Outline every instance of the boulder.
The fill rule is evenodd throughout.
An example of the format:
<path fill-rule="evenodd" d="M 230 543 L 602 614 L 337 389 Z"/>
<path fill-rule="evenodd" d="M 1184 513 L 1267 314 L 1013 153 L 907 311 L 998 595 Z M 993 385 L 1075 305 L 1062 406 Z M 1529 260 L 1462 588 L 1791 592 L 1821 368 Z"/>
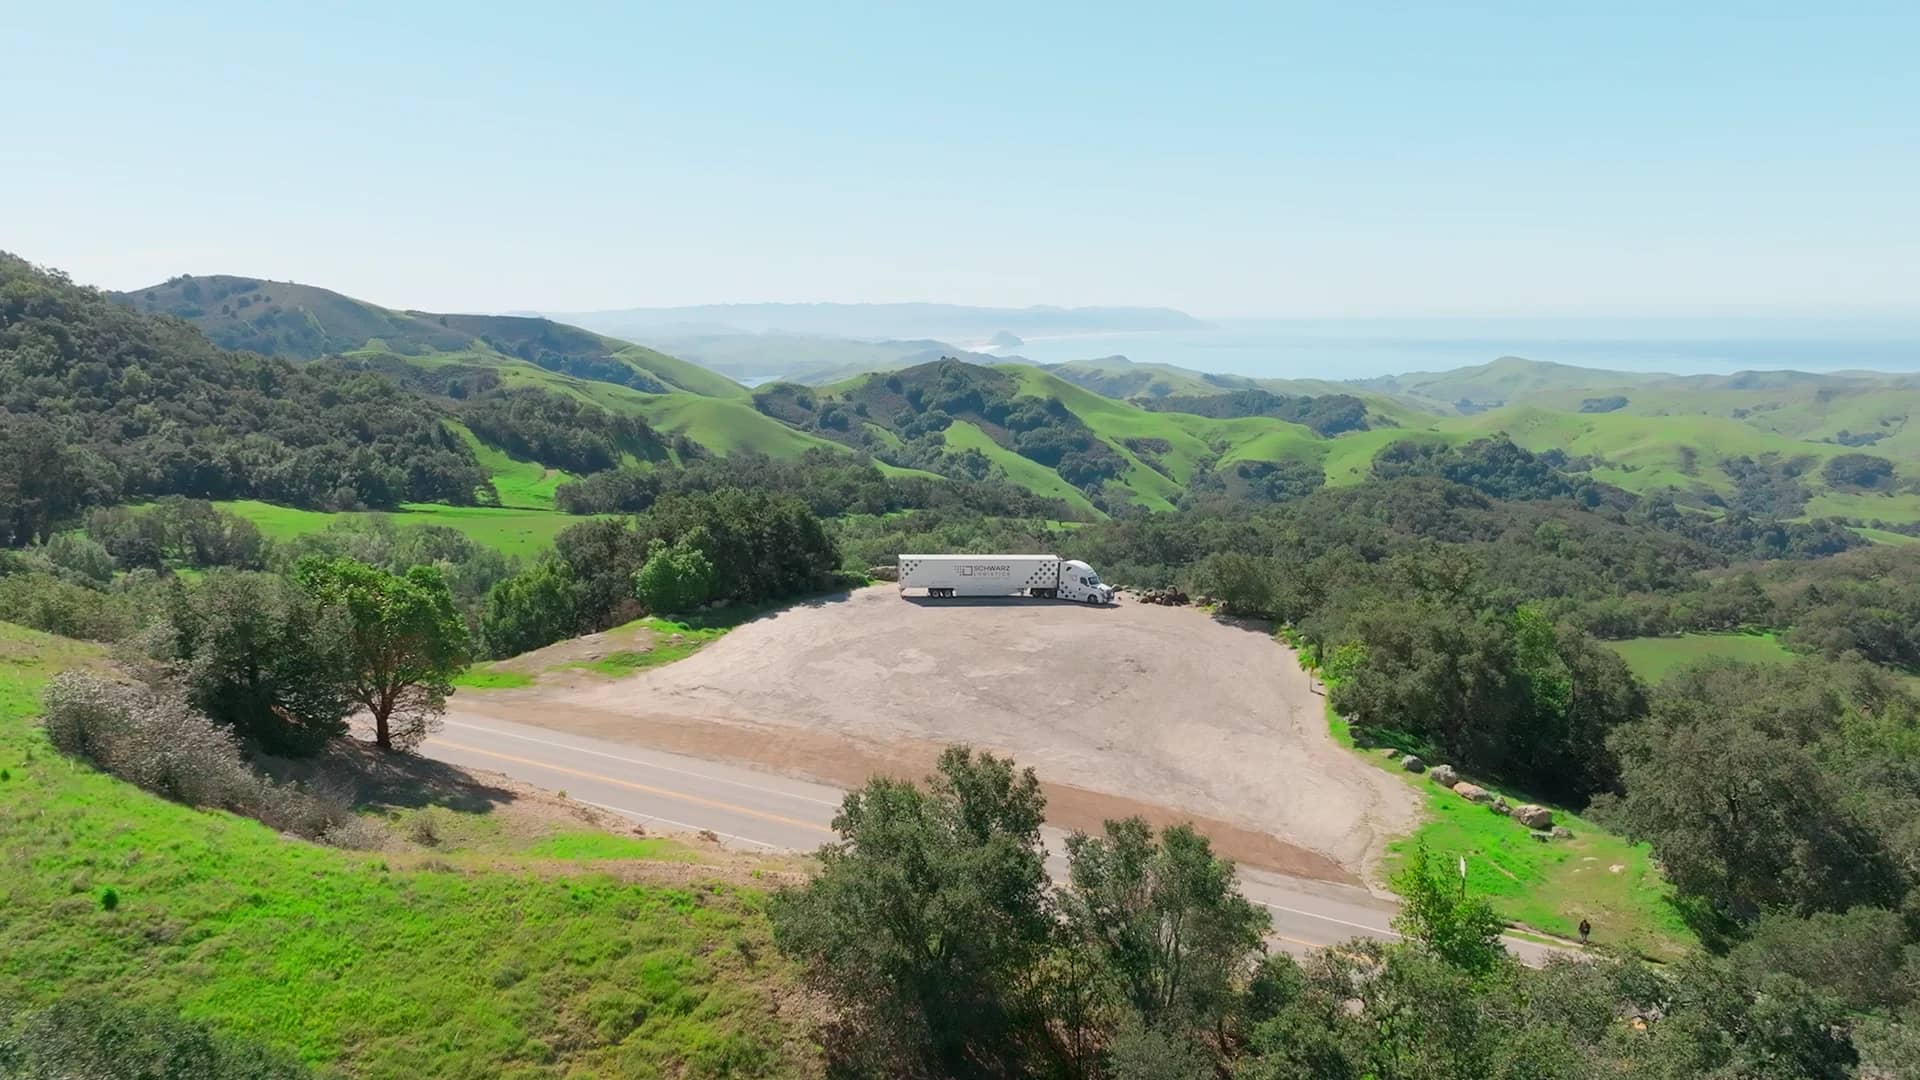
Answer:
<path fill-rule="evenodd" d="M 877 581 L 897 582 L 899 571 L 896 565 L 870 567 L 867 572 L 868 576 Z"/>
<path fill-rule="evenodd" d="M 1426 766 L 1423 760 L 1416 755 L 1408 754 L 1400 758 L 1399 763 L 1403 770 L 1414 773 L 1425 772 Z"/>
<path fill-rule="evenodd" d="M 1497 797 L 1490 806 L 1491 810 L 1504 816 L 1509 814 L 1511 809 L 1510 805 L 1504 797 Z"/>
<path fill-rule="evenodd" d="M 1550 829 L 1550 835 L 1555 839 L 1559 839 L 1563 840 L 1572 839 L 1573 835 L 1572 831 L 1565 826 L 1555 825 Z"/>
<path fill-rule="evenodd" d="M 1166 606 L 1184 606 L 1191 602 L 1189 596 L 1176 587 L 1150 589 L 1140 592 L 1137 597 L 1138 602 Z"/>
<path fill-rule="evenodd" d="M 1524 804 L 1510 810 L 1511 816 L 1518 822 L 1532 830 L 1545 830 L 1550 828 L 1554 822 L 1552 812 L 1546 808 L 1533 804 Z"/>
<path fill-rule="evenodd" d="M 1434 766 L 1430 771 L 1429 775 L 1433 782 L 1443 787 L 1452 788 L 1459 780 L 1458 774 L 1452 766 L 1444 764 Z"/>
<path fill-rule="evenodd" d="M 1463 798 L 1476 803 L 1483 804 L 1491 802 L 1494 796 L 1484 788 L 1469 782 L 1461 781 L 1452 786 L 1452 790 Z"/>
<path fill-rule="evenodd" d="M 1402 755 L 1398 749 L 1391 747 L 1384 747 L 1379 752 L 1381 757 L 1389 759 L 1396 759 Z"/>

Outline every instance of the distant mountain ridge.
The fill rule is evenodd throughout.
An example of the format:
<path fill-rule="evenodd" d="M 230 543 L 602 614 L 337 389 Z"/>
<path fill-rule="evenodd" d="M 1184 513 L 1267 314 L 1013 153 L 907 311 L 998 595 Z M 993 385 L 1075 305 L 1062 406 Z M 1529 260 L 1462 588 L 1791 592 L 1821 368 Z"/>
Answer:
<path fill-rule="evenodd" d="M 926 303 L 863 304 L 825 303 L 757 303 L 621 309 L 583 312 L 541 312 L 547 317 L 623 338 L 664 333 L 775 333 L 867 339 L 933 339 L 983 343 L 1002 333 L 1023 337 L 1042 337 L 1068 334 L 1197 329 L 1209 325 L 1184 312 L 1164 307 L 1053 307 L 1002 308 Z"/>
<path fill-rule="evenodd" d="M 750 334 L 733 333 L 645 336 L 645 344 L 750 385 L 776 381 L 823 385 L 869 372 L 897 370 L 946 358 L 987 365 L 1029 363 L 1024 358 L 962 349 L 935 339 L 890 339 L 872 340 L 766 332 Z"/>
<path fill-rule="evenodd" d="M 393 310 L 317 286 L 232 275 L 181 276 L 147 288 L 108 294 L 117 302 L 143 313 L 172 315 L 189 321 L 220 347 L 304 361 L 371 350 L 409 358 L 445 354 L 477 354 L 524 361 L 548 370 L 626 386 L 647 393 L 687 392 L 706 396 L 741 397 L 745 390 L 721 375 L 655 350 L 540 317 L 480 315 Z"/>

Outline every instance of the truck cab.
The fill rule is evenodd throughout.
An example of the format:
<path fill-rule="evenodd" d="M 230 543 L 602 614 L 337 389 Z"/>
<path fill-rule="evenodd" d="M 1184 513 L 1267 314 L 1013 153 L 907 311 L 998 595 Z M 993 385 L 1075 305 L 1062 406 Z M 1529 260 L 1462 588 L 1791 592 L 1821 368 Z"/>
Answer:
<path fill-rule="evenodd" d="M 1061 563 L 1058 593 L 1059 598 L 1080 602 L 1107 604 L 1113 602 L 1114 592 L 1112 587 L 1101 582 L 1097 574 L 1087 563 L 1077 560 L 1066 560 Z"/>

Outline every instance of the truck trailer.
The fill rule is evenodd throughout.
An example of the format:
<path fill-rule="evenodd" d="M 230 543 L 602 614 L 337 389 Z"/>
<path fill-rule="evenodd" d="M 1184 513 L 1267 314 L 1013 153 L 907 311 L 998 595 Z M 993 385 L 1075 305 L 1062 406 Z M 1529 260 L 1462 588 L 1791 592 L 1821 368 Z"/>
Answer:
<path fill-rule="evenodd" d="M 974 596 L 1022 596 L 1065 600 L 1096 604 L 1111 604 L 1115 595 L 1111 586 L 1102 583 L 1088 563 L 1047 554 L 956 555 L 950 554 L 900 554 L 898 568 L 898 587 L 903 596 L 908 589 L 923 589 L 929 598 L 944 598 Z"/>

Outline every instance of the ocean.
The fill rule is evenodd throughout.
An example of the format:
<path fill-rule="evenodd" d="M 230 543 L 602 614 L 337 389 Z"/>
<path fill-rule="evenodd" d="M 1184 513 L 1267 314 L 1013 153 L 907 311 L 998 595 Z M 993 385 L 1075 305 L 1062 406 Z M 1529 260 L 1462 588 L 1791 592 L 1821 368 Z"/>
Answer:
<path fill-rule="evenodd" d="M 1504 356 L 1615 370 L 1683 374 L 1725 374 L 1748 370 L 1920 372 L 1920 317 L 1851 319 L 1547 319 L 1220 319 L 1201 330 L 1083 335 L 1026 339 L 1021 345 L 992 351 L 1050 363 L 1123 355 L 1136 363 L 1163 363 L 1205 372 L 1279 378 L 1354 379 L 1482 364 Z"/>

